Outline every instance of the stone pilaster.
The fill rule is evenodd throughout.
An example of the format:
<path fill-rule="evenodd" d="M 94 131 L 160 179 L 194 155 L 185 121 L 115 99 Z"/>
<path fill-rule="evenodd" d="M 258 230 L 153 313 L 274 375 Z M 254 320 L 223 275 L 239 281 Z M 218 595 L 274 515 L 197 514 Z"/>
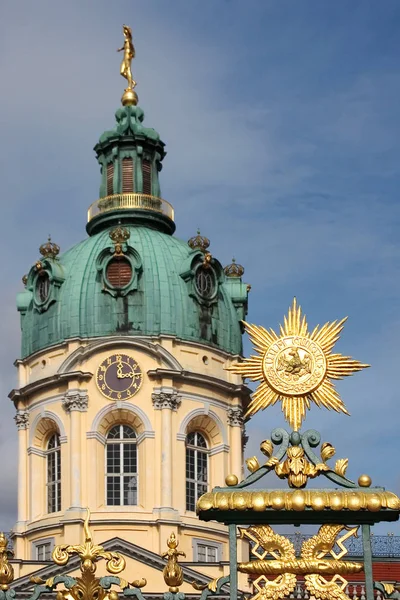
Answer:
<path fill-rule="evenodd" d="M 18 410 L 14 418 L 18 431 L 18 523 L 24 523 L 28 518 L 28 482 L 27 478 L 28 470 L 28 457 L 27 453 L 28 437 L 27 438 L 29 423 L 29 412 L 26 408 L 22 410 Z"/>
<path fill-rule="evenodd" d="M 231 446 L 230 459 L 230 472 L 238 476 L 239 480 L 241 480 L 242 470 L 242 434 L 244 422 L 243 415 L 243 409 L 239 406 L 232 406 L 227 411 L 227 422 L 229 426 L 230 446 Z"/>
<path fill-rule="evenodd" d="M 69 435 L 70 465 L 71 470 L 70 477 L 71 486 L 70 487 L 70 510 L 74 510 L 78 509 L 82 506 L 81 489 L 81 415 L 80 413 L 88 411 L 88 395 L 86 391 L 80 390 L 69 390 L 65 395 L 62 401 L 63 408 L 70 414 L 70 431 Z"/>
<path fill-rule="evenodd" d="M 172 490 L 173 486 L 172 477 L 172 412 L 177 410 L 182 401 L 176 390 L 172 388 L 162 389 L 155 390 L 152 396 L 153 405 L 156 410 L 161 410 L 161 433 L 162 437 L 161 474 L 161 509 L 171 510 L 173 501 L 172 496 Z"/>

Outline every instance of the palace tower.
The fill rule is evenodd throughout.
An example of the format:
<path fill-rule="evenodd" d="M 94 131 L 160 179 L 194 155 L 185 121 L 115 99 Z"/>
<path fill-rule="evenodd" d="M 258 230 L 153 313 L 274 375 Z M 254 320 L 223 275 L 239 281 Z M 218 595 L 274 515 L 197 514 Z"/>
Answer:
<path fill-rule="evenodd" d="M 21 356 L 17 361 L 18 387 L 9 394 L 15 405 L 19 440 L 18 520 L 13 532 L 15 554 L 21 561 L 19 578 L 46 566 L 54 545 L 81 543 L 87 506 L 91 510 L 91 529 L 98 544 L 117 539 L 125 540 L 122 550 L 129 557 L 142 548 L 142 574 L 165 549 L 168 536 L 175 531 L 188 563 L 198 563 L 201 574 L 217 577 L 228 554 L 227 530 L 222 524 L 199 522 L 194 510 L 198 496 L 224 482 L 230 472 L 242 478 L 243 410 L 250 394 L 241 377 L 225 370 L 242 354 L 241 320 L 246 316 L 248 288 L 242 281 L 243 268 L 235 263 L 224 268 L 208 248 L 210 242 L 199 234 L 187 242 L 175 237 L 174 208 L 161 197 L 159 177 L 166 150 L 157 131 L 144 125 L 144 112 L 132 99 L 116 111 L 116 127 L 103 133 L 95 147 L 101 173 L 99 199 L 89 207 L 86 239 L 63 253 L 51 239 L 40 247 L 40 257 L 24 279 L 25 288 L 16 298 L 21 318 L 22 341 Z"/>

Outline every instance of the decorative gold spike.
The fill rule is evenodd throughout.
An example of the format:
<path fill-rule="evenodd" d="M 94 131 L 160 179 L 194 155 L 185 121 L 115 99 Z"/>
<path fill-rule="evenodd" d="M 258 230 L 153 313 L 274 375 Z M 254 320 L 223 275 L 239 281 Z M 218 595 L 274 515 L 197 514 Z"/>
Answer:
<path fill-rule="evenodd" d="M 183 582 L 183 572 L 181 567 L 178 563 L 178 556 L 186 557 L 185 553 L 177 550 L 178 545 L 179 543 L 174 533 L 172 533 L 167 541 L 168 551 L 162 554 L 162 558 L 167 558 L 167 563 L 163 570 L 164 581 L 169 587 L 169 591 L 172 593 L 177 593 Z"/>
<path fill-rule="evenodd" d="M 293 430 L 298 431 L 312 402 L 325 408 L 349 414 L 331 380 L 341 379 L 369 366 L 346 356 L 331 353 L 332 348 L 338 340 L 346 319 L 325 324 L 321 329 L 318 325 L 310 335 L 306 319 L 295 298 L 280 328 L 280 337 L 272 329 L 268 331 L 262 327 L 244 323 L 246 329 L 257 353 L 244 361 L 230 366 L 228 370 L 248 378 L 253 381 L 262 381 L 253 395 L 245 416 L 251 416 L 260 410 L 272 405 L 281 399 L 283 413 Z"/>

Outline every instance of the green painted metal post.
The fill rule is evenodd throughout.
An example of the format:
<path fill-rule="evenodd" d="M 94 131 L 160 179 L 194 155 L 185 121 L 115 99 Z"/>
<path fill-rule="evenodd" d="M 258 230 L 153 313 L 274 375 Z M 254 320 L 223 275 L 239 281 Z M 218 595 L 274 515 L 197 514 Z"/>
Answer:
<path fill-rule="evenodd" d="M 229 524 L 229 541 L 230 563 L 230 600 L 237 600 L 238 584 L 237 561 L 237 551 L 236 528 L 236 524 Z"/>
<path fill-rule="evenodd" d="M 370 528 L 370 524 L 363 524 L 362 527 L 363 551 L 364 557 L 364 566 L 366 589 L 366 600 L 374 600 L 374 587 L 373 582 L 372 559 L 371 541 Z"/>

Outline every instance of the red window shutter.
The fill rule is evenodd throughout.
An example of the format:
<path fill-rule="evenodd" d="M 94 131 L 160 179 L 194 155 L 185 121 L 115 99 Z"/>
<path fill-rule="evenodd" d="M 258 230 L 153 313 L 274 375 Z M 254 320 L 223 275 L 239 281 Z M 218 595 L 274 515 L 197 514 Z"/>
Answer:
<path fill-rule="evenodd" d="M 107 166 L 107 170 L 106 174 L 107 180 L 107 196 L 112 195 L 113 193 L 113 183 L 114 167 L 113 163 L 108 163 Z"/>
<path fill-rule="evenodd" d="M 133 186 L 134 182 L 133 177 L 133 162 L 132 158 L 124 158 L 122 161 L 122 193 L 130 193 L 134 191 L 134 187 Z"/>
<path fill-rule="evenodd" d="M 143 186 L 143 193 L 146 194 L 151 195 L 151 164 L 149 160 L 143 160 L 142 164 Z"/>
<path fill-rule="evenodd" d="M 130 283 L 132 276 L 132 270 L 130 262 L 125 258 L 115 258 L 108 263 L 107 270 L 107 279 L 110 285 L 116 288 L 120 288 L 124 287 Z"/>

